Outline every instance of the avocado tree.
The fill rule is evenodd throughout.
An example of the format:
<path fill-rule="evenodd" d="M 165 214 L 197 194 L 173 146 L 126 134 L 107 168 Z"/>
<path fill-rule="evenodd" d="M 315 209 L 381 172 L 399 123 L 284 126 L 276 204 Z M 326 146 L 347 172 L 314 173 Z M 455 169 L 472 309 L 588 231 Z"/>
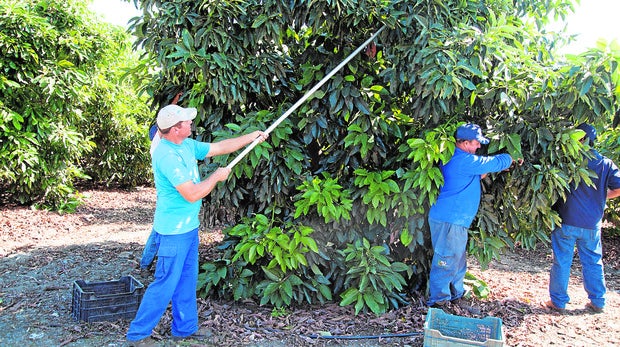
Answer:
<path fill-rule="evenodd" d="M 23 204 L 32 204 L 61 211 L 72 211 L 79 203 L 79 193 L 75 187 L 76 182 L 89 179 L 103 183 L 130 186 L 150 182 L 148 152 L 136 148 L 148 148 L 146 129 L 151 117 L 147 104 L 136 94 L 129 78 L 123 80 L 124 68 L 138 63 L 138 57 L 132 50 L 129 34 L 122 28 L 98 22 L 82 1 L 32 0 L 0 0 L 0 189 L 8 199 Z"/>
<path fill-rule="evenodd" d="M 378 29 L 387 27 L 364 52 L 351 61 L 272 132 L 269 141 L 258 146 L 233 169 L 233 176 L 204 200 L 204 222 L 219 220 L 232 224 L 225 231 L 221 259 L 204 263 L 201 275 L 201 293 L 238 299 L 256 297 L 264 304 L 280 306 L 336 300 L 343 305 L 354 304 L 356 312 L 366 309 L 378 313 L 405 303 L 408 293 L 424 293 L 432 251 L 425 215 L 443 181 L 437 163 L 450 157 L 454 149 L 453 132 L 460 121 L 480 123 L 493 140 L 484 152 L 506 151 L 525 159 L 526 164 L 507 173 L 493 174 L 484 180 L 480 213 L 471 229 L 469 249 L 485 263 L 498 256 L 503 248 L 517 244 L 528 248 L 545 239 L 559 219 L 550 206 L 565 194 L 569 184 L 590 177 L 579 159 L 584 150 L 571 127 L 581 120 L 604 125 L 617 110 L 617 53 L 598 51 L 567 61 L 555 56 L 555 45 L 564 39 L 543 31 L 547 18 L 564 16 L 571 8 L 572 1 L 389 1 L 277 1 L 163 1 L 140 1 L 144 16 L 132 22 L 138 45 L 155 56 L 161 69 L 148 88 L 155 95 L 171 95 L 180 90 L 187 91 L 180 103 L 198 108 L 195 136 L 208 142 L 267 127 Z M 225 166 L 232 158 L 200 165 L 206 174 L 216 166 Z"/>

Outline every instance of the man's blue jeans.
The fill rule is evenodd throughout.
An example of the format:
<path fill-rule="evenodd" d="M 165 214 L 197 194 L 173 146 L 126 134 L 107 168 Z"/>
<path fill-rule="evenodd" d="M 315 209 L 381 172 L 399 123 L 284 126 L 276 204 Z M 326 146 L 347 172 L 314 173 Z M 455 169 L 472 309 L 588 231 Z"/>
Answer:
<path fill-rule="evenodd" d="M 554 230 L 551 236 L 553 255 L 553 263 L 550 273 L 549 291 L 552 302 L 559 308 L 565 308 L 566 304 L 571 300 L 567 292 L 571 267 L 573 260 L 575 245 L 577 249 L 582 267 L 583 284 L 585 289 L 592 304 L 603 309 L 605 305 L 605 294 L 606 292 L 602 256 L 601 231 L 581 228 L 567 225 L 562 225 L 562 227 Z"/>
<path fill-rule="evenodd" d="M 464 293 L 464 279 L 467 269 L 467 263 L 466 250 L 468 235 L 467 228 L 453 224 L 429 219 L 429 223 L 434 253 L 431 266 L 429 284 L 429 298 L 427 302 L 428 307 L 436 303 L 450 301 L 458 299 L 462 297 Z"/>

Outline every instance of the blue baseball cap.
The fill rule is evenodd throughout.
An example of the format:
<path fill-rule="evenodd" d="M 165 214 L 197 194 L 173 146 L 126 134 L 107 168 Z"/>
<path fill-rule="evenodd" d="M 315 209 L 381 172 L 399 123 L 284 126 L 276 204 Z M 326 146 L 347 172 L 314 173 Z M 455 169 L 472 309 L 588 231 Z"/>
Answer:
<path fill-rule="evenodd" d="M 597 132 L 595 128 L 591 125 L 586 123 L 582 123 L 576 128 L 585 132 L 585 136 L 587 136 L 590 141 L 590 144 L 593 144 L 595 141 L 597 136 Z"/>
<path fill-rule="evenodd" d="M 149 139 L 152 141 L 154 137 L 158 130 L 157 125 L 152 125 L 149 131 Z"/>
<path fill-rule="evenodd" d="M 456 133 L 456 140 L 476 140 L 483 144 L 487 144 L 490 142 L 489 139 L 483 136 L 481 128 L 477 124 L 470 123 L 458 126 Z"/>

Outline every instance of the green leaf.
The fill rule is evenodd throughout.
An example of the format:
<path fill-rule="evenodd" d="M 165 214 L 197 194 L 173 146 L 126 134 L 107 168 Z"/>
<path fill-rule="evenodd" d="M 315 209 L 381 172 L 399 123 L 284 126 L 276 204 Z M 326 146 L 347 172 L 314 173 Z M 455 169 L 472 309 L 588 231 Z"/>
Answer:
<path fill-rule="evenodd" d="M 263 266 L 261 266 L 262 269 L 265 274 L 269 280 L 276 282 L 280 282 L 280 278 L 277 273 L 272 270 L 267 268 Z"/>
<path fill-rule="evenodd" d="M 350 288 L 345 291 L 345 292 L 341 294 L 341 299 L 342 299 L 339 305 L 342 306 L 346 306 L 356 301 L 360 295 L 360 294 L 356 288 Z"/>
<path fill-rule="evenodd" d="M 408 246 L 410 245 L 413 240 L 413 237 L 409 234 L 409 230 L 406 228 L 400 232 L 400 241 L 403 245 Z"/>
<path fill-rule="evenodd" d="M 588 76 L 582 83 L 583 83 L 580 90 L 579 95 L 581 97 L 588 93 L 592 86 L 594 81 L 593 80 L 592 76 Z"/>
<path fill-rule="evenodd" d="M 182 36 L 183 44 L 188 51 L 192 51 L 194 46 L 194 41 L 191 35 L 188 30 L 184 28 L 182 32 Z"/>
<path fill-rule="evenodd" d="M 364 294 L 364 302 L 370 309 L 373 313 L 378 314 L 382 313 L 382 310 L 375 299 L 375 297 L 371 294 Z"/>

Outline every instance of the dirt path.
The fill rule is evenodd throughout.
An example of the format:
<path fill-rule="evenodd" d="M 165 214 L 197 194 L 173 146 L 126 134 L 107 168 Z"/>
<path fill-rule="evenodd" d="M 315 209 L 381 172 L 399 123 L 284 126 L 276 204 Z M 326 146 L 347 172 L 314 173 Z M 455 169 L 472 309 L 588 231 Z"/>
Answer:
<path fill-rule="evenodd" d="M 87 203 L 74 214 L 65 215 L 14 207 L 0 207 L 0 346 L 124 346 L 128 321 L 89 323 L 75 321 L 71 316 L 72 282 L 79 279 L 90 281 L 109 281 L 131 274 L 147 286 L 151 277 L 136 270 L 138 258 L 150 230 L 156 192 L 151 187 L 129 193 L 122 191 L 84 191 Z M 552 313 L 538 305 L 546 299 L 550 253 L 542 250 L 507 254 L 498 262 L 493 262 L 488 270 L 482 272 L 474 260 L 470 260 L 470 271 L 488 283 L 493 292 L 487 300 L 474 300 L 473 305 L 481 312 L 477 317 L 492 315 L 503 319 L 508 346 L 620 346 L 620 255 L 620 237 L 604 240 L 606 267 L 609 293 L 606 313 L 592 314 L 583 309 L 587 299 L 581 285 L 579 268 L 575 266 L 570 285 L 572 300 L 565 314 Z M 257 306 L 255 302 L 231 303 L 206 299 L 199 302 L 201 323 L 217 332 L 211 341 L 202 345 L 217 346 L 423 346 L 422 328 L 427 311 L 420 298 L 411 298 L 412 304 L 377 317 L 372 315 L 353 316 L 352 309 L 331 305 L 290 309 L 288 316 L 274 317 L 270 308 Z M 161 346 L 174 346 L 168 338 L 170 318 L 166 316 L 155 330 L 155 337 L 161 340 Z M 200 236 L 206 250 L 209 243 L 220 238 L 219 233 L 204 233 Z M 317 339 L 316 334 L 351 335 L 356 339 Z M 376 337 L 388 333 L 393 337 Z M 474 316 L 466 311 L 462 315 Z"/>

